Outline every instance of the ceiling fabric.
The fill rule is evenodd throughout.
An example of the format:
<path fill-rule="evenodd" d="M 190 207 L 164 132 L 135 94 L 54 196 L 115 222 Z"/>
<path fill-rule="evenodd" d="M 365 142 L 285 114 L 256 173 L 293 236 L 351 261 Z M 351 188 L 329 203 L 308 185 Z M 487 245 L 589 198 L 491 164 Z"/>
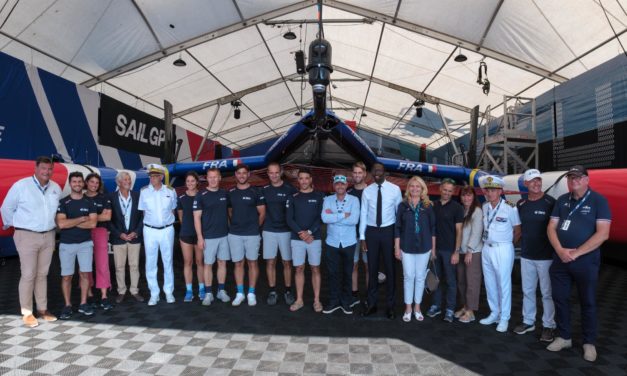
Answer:
<path fill-rule="evenodd" d="M 7 0 L 0 3 L 0 50 L 69 80 L 80 83 L 158 117 L 163 117 L 163 100 L 173 103 L 176 125 L 216 140 L 231 148 L 240 149 L 279 136 L 311 109 L 311 86 L 296 73 L 295 51 L 306 50 L 318 31 L 316 24 L 302 23 L 271 25 L 265 21 L 312 20 L 317 16 L 316 0 L 182 0 Z M 534 97 L 623 53 L 618 38 L 627 47 L 627 4 L 622 0 L 521 0 L 515 1 L 493 0 L 324 0 L 323 16 L 326 21 L 342 19 L 342 23 L 325 23 L 324 36 L 332 44 L 334 71 L 328 93 L 328 107 L 343 119 L 356 121 L 359 127 L 372 133 L 434 148 L 446 142 L 442 118 L 455 138 L 468 132 L 469 110 L 477 105 L 492 116 L 502 115 L 503 95 Z M 486 96 L 477 82 L 479 64 L 486 63 L 491 89 Z M 425 104 L 419 118 L 413 102 L 423 94 L 434 100 Z M 232 99 L 240 100 L 241 117 L 234 120 Z M 293 41 L 282 37 L 289 30 L 297 36 Z M 453 59 L 461 52 L 468 58 L 462 63 Z M 177 58 L 186 61 L 183 68 L 172 65 Z"/>

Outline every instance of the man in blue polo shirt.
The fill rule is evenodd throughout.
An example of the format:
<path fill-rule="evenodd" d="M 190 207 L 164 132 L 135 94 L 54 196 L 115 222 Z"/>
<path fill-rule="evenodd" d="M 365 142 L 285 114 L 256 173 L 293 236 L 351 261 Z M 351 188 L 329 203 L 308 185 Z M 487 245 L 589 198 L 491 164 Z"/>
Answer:
<path fill-rule="evenodd" d="M 336 194 L 328 196 L 324 199 L 321 217 L 323 222 L 327 224 L 326 251 L 326 260 L 329 273 L 329 302 L 323 313 L 328 314 L 340 309 L 346 314 L 352 314 L 351 302 L 352 271 L 354 260 L 355 246 L 357 242 L 356 226 L 360 218 L 359 199 L 346 193 L 347 183 L 346 175 L 336 175 L 333 179 L 333 184 Z"/>
<path fill-rule="evenodd" d="M 577 286 L 581 306 L 584 359 L 591 362 L 596 360 L 597 354 L 595 346 L 597 334 L 596 300 L 595 296 L 600 264 L 600 245 L 610 237 L 611 212 L 606 198 L 590 189 L 588 172 L 583 166 L 577 165 L 569 169 L 566 175 L 570 192 L 559 197 L 554 207 L 547 231 L 549 239 L 555 251 L 550 271 L 553 299 L 555 304 L 557 328 L 559 335 L 547 348 L 550 352 L 572 347 L 570 313 L 571 286 L 574 282 Z"/>
<path fill-rule="evenodd" d="M 81 172 L 71 172 L 68 178 L 71 189 L 71 194 L 60 200 L 56 218 L 56 222 L 60 232 L 59 256 L 61 263 L 62 289 L 65 305 L 59 318 L 64 319 L 70 319 L 72 314 L 71 298 L 71 283 L 74 273 L 76 259 L 78 258 L 81 295 L 81 300 L 78 312 L 90 317 L 93 313 L 93 309 L 87 302 L 87 295 L 89 287 L 88 274 L 92 271 L 93 253 L 93 243 L 91 237 L 91 229 L 95 228 L 97 223 L 97 213 L 95 203 L 83 195 L 84 179 Z"/>
<path fill-rule="evenodd" d="M 249 274 L 249 289 L 246 298 L 250 307 L 256 305 L 256 299 L 255 288 L 259 272 L 257 263 L 261 241 L 260 230 L 265 218 L 266 209 L 263 195 L 256 187 L 252 187 L 248 181 L 250 176 L 249 166 L 241 165 L 236 168 L 235 175 L 237 185 L 228 192 L 229 203 L 229 216 L 231 220 L 231 224 L 228 236 L 228 241 L 232 260 L 235 264 L 234 272 L 237 289 L 237 293 L 232 303 L 233 307 L 240 305 L 244 299 L 244 258 L 246 258 Z"/>

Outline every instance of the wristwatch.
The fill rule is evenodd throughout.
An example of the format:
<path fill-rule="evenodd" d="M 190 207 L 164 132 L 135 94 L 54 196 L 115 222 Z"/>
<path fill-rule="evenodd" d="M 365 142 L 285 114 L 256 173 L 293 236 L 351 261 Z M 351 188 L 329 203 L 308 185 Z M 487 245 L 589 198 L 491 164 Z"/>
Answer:
<path fill-rule="evenodd" d="M 307 233 L 310 235 L 312 235 L 312 231 L 311 230 L 307 230 Z"/>

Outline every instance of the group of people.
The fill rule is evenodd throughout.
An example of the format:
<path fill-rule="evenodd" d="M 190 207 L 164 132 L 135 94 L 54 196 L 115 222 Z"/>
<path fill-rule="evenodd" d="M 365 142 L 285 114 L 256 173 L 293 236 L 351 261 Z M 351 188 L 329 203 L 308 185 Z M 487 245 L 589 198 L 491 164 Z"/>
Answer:
<path fill-rule="evenodd" d="M 158 305 L 162 292 L 157 280 L 157 263 L 159 252 L 163 265 L 163 289 L 167 303 L 174 303 L 173 249 L 175 212 L 180 223 L 179 239 L 184 261 L 185 303 L 197 298 L 206 306 L 217 300 L 237 306 L 246 301 L 251 306 L 257 305 L 258 259 L 261 246 L 269 288 L 266 303 L 275 306 L 280 296 L 294 313 L 304 307 L 305 263 L 310 264 L 314 311 L 330 314 L 338 310 L 350 315 L 354 306 L 360 302 L 357 281 L 359 259 L 363 260 L 367 286 L 364 317 L 377 314 L 380 261 L 387 277 L 385 306 L 387 318 L 395 319 L 395 259 L 402 261 L 404 308 L 402 320 L 406 322 L 442 315 L 445 322 L 472 323 L 478 310 L 481 284 L 484 280 L 490 314 L 478 322 L 484 325 L 497 324 L 497 332 L 507 332 L 510 322 L 514 244 L 520 241 L 523 300 L 522 322 L 513 329 L 517 335 L 536 331 L 536 290 L 539 283 L 543 307 L 541 341 L 551 342 L 547 348 L 552 352 L 571 347 L 570 292 L 573 281 L 578 287 L 582 310 L 584 359 L 594 362 L 597 328 L 595 292 L 600 262 L 600 245 L 608 238 L 611 216 L 607 200 L 589 188 L 588 170 L 577 165 L 565 173 L 570 192 L 556 200 L 542 192 L 542 176 L 537 169 L 526 170 L 523 179 L 529 193 L 515 205 L 502 198 L 504 181 L 496 176 L 484 176 L 479 181 L 487 202 L 480 206 L 474 186 L 463 186 L 456 200 L 454 180 L 445 179 L 440 183 L 440 200 L 430 201 L 427 185 L 418 175 L 409 178 L 403 197 L 399 186 L 387 181 L 384 166 L 376 162 L 372 167 L 373 184 L 365 184 L 366 167 L 361 161 L 352 165 L 352 188 L 343 174 L 333 176 L 334 194 L 327 196 L 313 188 L 311 170 L 298 170 L 298 189 L 283 180 L 281 164 L 271 162 L 266 169 L 271 184 L 261 188 L 250 186 L 250 170 L 245 164 L 235 167 L 236 186 L 228 191 L 220 188 L 221 174 L 217 168 L 206 170 L 207 189 L 199 189 L 200 177 L 192 171 L 185 176 L 185 193 L 178 197 L 173 189 L 163 184 L 165 169 L 156 163 L 148 166 L 150 184 L 138 192 L 131 192 L 131 175 L 121 171 L 116 178 L 118 190 L 105 195 L 99 175 L 74 172 L 69 175 L 70 195 L 61 199 L 61 188 L 51 180 L 53 162 L 43 156 L 36 161 L 35 174 L 13 184 L 1 208 L 4 225 L 16 228 L 14 237 L 21 264 L 19 292 L 23 321 L 28 327 L 38 326 L 38 320 L 53 321 L 57 318 L 48 311 L 46 279 L 55 245 L 55 228 L 60 230 L 59 252 L 64 302 L 60 318 L 71 318 L 71 279 L 78 259 L 81 294 L 79 313 L 93 315 L 93 306 L 88 300 L 94 286 L 92 268 L 95 263 L 95 288 L 101 291 L 100 305 L 104 310 L 113 308 L 107 294 L 111 287 L 107 242 L 113 245 L 118 296 L 115 303 L 122 303 L 127 293 L 125 269 L 127 261 L 130 269 L 130 294 L 137 302 L 145 301 L 138 291 L 140 247 L 143 241 L 146 261 L 145 272 L 150 292 L 148 306 Z M 429 264 L 441 281 L 424 316 L 421 306 Z M 328 273 L 329 297 L 324 306 L 320 296 L 321 277 L 320 268 L 323 250 Z M 227 261 L 233 261 L 236 292 L 232 300 L 226 290 Z M 283 293 L 277 291 L 276 259 L 279 253 L 283 264 Z M 192 285 L 194 262 L 197 270 L 197 296 Z M 217 262 L 217 290 L 214 296 L 213 265 Z M 246 266 L 248 271 L 248 287 L 244 289 Z M 33 312 L 33 292 L 38 310 Z M 326 223 L 326 237 L 322 236 L 322 226 Z"/>

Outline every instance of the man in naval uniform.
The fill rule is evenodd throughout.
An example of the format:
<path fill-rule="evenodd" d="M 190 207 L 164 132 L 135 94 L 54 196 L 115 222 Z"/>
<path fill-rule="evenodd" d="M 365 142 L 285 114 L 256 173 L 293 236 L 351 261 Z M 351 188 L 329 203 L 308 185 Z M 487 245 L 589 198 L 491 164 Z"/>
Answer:
<path fill-rule="evenodd" d="M 491 311 L 490 315 L 479 322 L 483 325 L 490 325 L 497 322 L 497 332 L 507 332 L 511 309 L 511 276 L 514 260 L 514 252 L 513 239 L 519 239 L 521 224 L 516 206 L 501 197 L 503 191 L 504 181 L 499 177 L 490 175 L 480 178 L 479 182 L 487 201 L 483 206 L 483 220 L 484 226 L 483 239 L 484 243 L 482 261 L 483 272 L 488 302 Z"/>
<path fill-rule="evenodd" d="M 147 169 L 150 179 L 150 184 L 141 190 L 139 199 L 138 210 L 144 211 L 143 224 L 143 234 L 146 257 L 146 276 L 151 296 L 147 305 L 154 306 L 159 300 L 160 290 L 157 279 L 157 268 L 158 253 L 160 250 L 164 273 L 164 284 L 163 288 L 168 303 L 174 303 L 175 299 L 173 295 L 174 283 L 173 270 L 174 218 L 174 211 L 177 206 L 177 200 L 176 191 L 162 183 L 166 168 L 158 164 L 148 164 Z"/>

